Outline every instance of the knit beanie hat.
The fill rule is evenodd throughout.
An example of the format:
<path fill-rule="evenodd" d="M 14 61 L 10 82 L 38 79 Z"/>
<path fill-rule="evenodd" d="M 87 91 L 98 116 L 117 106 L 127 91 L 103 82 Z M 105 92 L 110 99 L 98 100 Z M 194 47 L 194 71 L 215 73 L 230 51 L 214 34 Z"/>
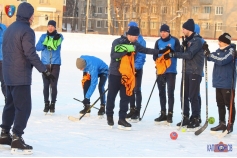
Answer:
<path fill-rule="evenodd" d="M 223 33 L 223 34 L 219 36 L 218 40 L 222 42 L 227 44 L 231 44 L 231 36 L 227 33 Z"/>
<path fill-rule="evenodd" d="M 160 27 L 160 32 L 163 31 L 170 33 L 170 30 L 168 25 L 164 24 Z"/>
<path fill-rule="evenodd" d="M 56 29 L 56 21 L 52 20 L 51 19 L 48 23 L 48 25 L 51 25 L 55 27 Z"/>
<path fill-rule="evenodd" d="M 194 20 L 193 19 L 189 19 L 183 24 L 183 28 L 190 31 L 194 32 L 195 27 Z"/>
<path fill-rule="evenodd" d="M 77 58 L 76 63 L 77 68 L 80 69 L 85 68 L 86 64 L 85 60 L 81 58 Z"/>
<path fill-rule="evenodd" d="M 127 34 L 130 35 L 135 36 L 139 36 L 140 32 L 139 28 L 135 26 L 130 26 L 128 31 Z"/>
<path fill-rule="evenodd" d="M 132 21 L 130 21 L 128 25 L 128 27 L 133 26 L 134 26 L 138 27 L 138 24 L 136 22 Z"/>

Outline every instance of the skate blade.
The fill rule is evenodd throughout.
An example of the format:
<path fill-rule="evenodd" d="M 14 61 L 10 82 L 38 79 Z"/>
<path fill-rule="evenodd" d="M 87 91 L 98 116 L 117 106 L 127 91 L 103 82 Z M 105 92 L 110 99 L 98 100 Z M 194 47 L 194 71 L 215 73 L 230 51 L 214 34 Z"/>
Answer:
<path fill-rule="evenodd" d="M 219 140 L 220 139 L 224 137 L 228 134 L 228 130 L 225 130 L 224 132 L 218 135 Z"/>
<path fill-rule="evenodd" d="M 113 125 L 109 125 L 109 128 L 112 129 L 113 129 Z"/>
<path fill-rule="evenodd" d="M 125 118 L 125 119 L 127 122 L 132 120 L 130 119 L 132 118 Z"/>
<path fill-rule="evenodd" d="M 86 117 L 90 117 L 90 113 L 87 113 L 83 116 Z M 83 114 L 80 113 L 79 116 L 81 117 Z"/>
<path fill-rule="evenodd" d="M 24 150 L 16 148 L 12 148 L 11 150 L 11 154 L 25 155 L 29 155 L 33 154 L 33 151 L 28 149 L 24 149 Z"/>
<path fill-rule="evenodd" d="M 170 125 L 171 123 L 166 122 L 168 121 L 163 121 L 157 122 L 159 121 L 155 121 L 153 122 L 157 125 Z"/>
<path fill-rule="evenodd" d="M 131 119 L 131 122 L 134 123 L 138 123 L 139 121 L 139 119 Z"/>
<path fill-rule="evenodd" d="M 98 115 L 99 120 L 100 119 L 103 119 L 104 117 L 104 115 Z"/>
<path fill-rule="evenodd" d="M 51 116 L 55 113 L 52 112 L 50 112 L 50 116 Z"/>
<path fill-rule="evenodd" d="M 80 121 L 78 120 L 80 119 L 72 116 L 68 116 L 68 119 L 71 121 L 76 122 Z"/>
<path fill-rule="evenodd" d="M 195 132 L 201 127 L 199 126 L 200 127 L 190 128 L 186 128 L 186 131 L 189 132 Z"/>
<path fill-rule="evenodd" d="M 6 150 L 11 150 L 11 145 L 4 144 L 0 144 L 0 150 L 3 149 L 3 150 L 8 149 Z"/>
<path fill-rule="evenodd" d="M 49 112 L 45 112 L 45 115 L 49 114 L 47 113 Z"/>
<path fill-rule="evenodd" d="M 127 131 L 131 130 L 131 127 L 125 127 L 121 125 L 118 125 L 118 129 L 122 130 L 126 130 Z"/>

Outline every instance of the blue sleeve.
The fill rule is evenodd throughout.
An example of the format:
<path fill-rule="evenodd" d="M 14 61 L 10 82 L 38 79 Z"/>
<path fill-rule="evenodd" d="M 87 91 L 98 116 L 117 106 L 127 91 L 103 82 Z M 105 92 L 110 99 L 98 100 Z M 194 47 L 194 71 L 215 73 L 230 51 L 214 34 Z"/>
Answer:
<path fill-rule="evenodd" d="M 233 48 L 231 48 L 227 51 L 229 52 L 226 52 L 226 55 L 222 57 L 219 57 L 215 55 L 217 53 L 211 53 L 208 58 L 209 61 L 212 61 L 216 64 L 221 66 L 223 65 L 230 64 L 228 63 L 232 62 L 233 58 Z"/>
<path fill-rule="evenodd" d="M 90 98 L 92 95 L 97 85 L 98 81 L 98 72 L 96 68 L 96 66 L 93 66 L 90 70 L 89 72 L 91 77 L 91 82 L 90 87 L 89 87 L 87 92 L 85 96 L 87 99 L 91 99 Z"/>
<path fill-rule="evenodd" d="M 7 29 L 5 25 L 1 24 L 0 25 L 0 30 L 1 28 L 0 33 L 1 33 L 0 36 L 0 43 L 1 45 L 3 41 L 3 37 L 6 30 Z"/>
<path fill-rule="evenodd" d="M 41 36 L 37 44 L 36 45 L 36 50 L 39 51 L 43 51 L 46 47 L 47 46 L 43 45 L 43 43 L 45 39 L 46 36 L 45 35 L 41 35 Z"/>

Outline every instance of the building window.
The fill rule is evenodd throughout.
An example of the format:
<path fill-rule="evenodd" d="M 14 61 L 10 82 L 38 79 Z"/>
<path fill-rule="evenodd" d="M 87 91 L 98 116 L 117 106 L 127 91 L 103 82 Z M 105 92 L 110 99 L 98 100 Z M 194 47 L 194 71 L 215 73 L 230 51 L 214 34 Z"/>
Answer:
<path fill-rule="evenodd" d="M 145 28 L 146 26 L 146 22 L 141 22 L 141 28 Z"/>
<path fill-rule="evenodd" d="M 102 22 L 103 21 L 96 21 L 96 26 L 97 28 L 101 28 Z"/>
<path fill-rule="evenodd" d="M 150 25 L 150 29 L 156 29 L 156 22 L 151 22 Z"/>
<path fill-rule="evenodd" d="M 211 13 L 211 6 L 204 6 L 204 13 Z"/>
<path fill-rule="evenodd" d="M 161 9 L 161 13 L 163 14 L 167 14 L 168 12 L 168 8 L 166 6 L 162 6 Z"/>
<path fill-rule="evenodd" d="M 39 3 L 42 4 L 48 4 L 49 3 L 48 0 L 40 0 Z M 66 1 L 67 0 L 65 0 L 65 1 Z"/>
<path fill-rule="evenodd" d="M 197 14 L 198 13 L 199 7 L 195 6 L 192 8 L 192 13 L 195 14 Z"/>
<path fill-rule="evenodd" d="M 85 27 L 85 21 L 82 21 L 82 27 Z"/>
<path fill-rule="evenodd" d="M 202 24 L 202 28 L 205 30 L 210 30 L 210 23 L 209 22 L 205 22 L 203 23 Z"/>
<path fill-rule="evenodd" d="M 27 0 L 26 0 L 18 0 L 16 1 L 27 2 Z"/>
<path fill-rule="evenodd" d="M 108 28 L 108 21 L 106 19 L 104 22 L 104 27 L 107 28 Z"/>
<path fill-rule="evenodd" d="M 216 15 L 222 15 L 223 13 L 223 7 L 217 6 L 215 12 Z"/>
<path fill-rule="evenodd" d="M 223 28 L 222 25 L 223 27 L 222 23 L 216 23 L 216 31 L 222 31 Z"/>
<path fill-rule="evenodd" d="M 157 7 L 153 6 L 152 9 L 152 13 L 157 13 Z"/>
<path fill-rule="evenodd" d="M 106 6 L 105 8 L 105 14 L 109 13 L 108 12 L 108 8 Z"/>
<path fill-rule="evenodd" d="M 63 5 L 66 6 L 66 0 L 63 0 Z"/>
<path fill-rule="evenodd" d="M 118 21 L 115 21 L 115 25 L 114 23 L 115 28 L 118 28 L 119 24 L 118 26 Z"/>
<path fill-rule="evenodd" d="M 97 12 L 98 14 L 102 14 L 102 7 L 97 7 Z"/>

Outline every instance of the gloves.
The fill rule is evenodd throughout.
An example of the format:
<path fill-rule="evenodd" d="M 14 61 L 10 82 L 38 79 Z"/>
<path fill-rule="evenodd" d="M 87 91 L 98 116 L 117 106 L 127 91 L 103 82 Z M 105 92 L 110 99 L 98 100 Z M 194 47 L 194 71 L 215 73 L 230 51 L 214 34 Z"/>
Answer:
<path fill-rule="evenodd" d="M 81 102 L 86 105 L 87 103 L 87 105 L 90 104 L 90 100 L 86 98 Z"/>
<path fill-rule="evenodd" d="M 187 47 L 188 41 L 186 40 L 185 39 L 182 43 L 183 48 L 184 47 Z"/>
<path fill-rule="evenodd" d="M 207 58 L 209 56 L 210 52 L 209 47 L 208 49 L 208 44 L 205 42 L 202 47 L 202 49 L 204 50 L 204 54 Z"/>
<path fill-rule="evenodd" d="M 55 78 L 47 69 L 45 72 L 42 72 L 43 74 L 46 78 L 46 79 L 51 80 L 54 82 Z"/>
<path fill-rule="evenodd" d="M 53 40 L 57 40 L 62 36 L 60 34 L 56 34 L 53 39 Z"/>
<path fill-rule="evenodd" d="M 160 50 L 159 49 L 159 54 L 162 54 L 169 50 L 170 50 L 171 53 L 171 49 L 173 53 L 174 51 L 170 48 L 172 47 L 166 46 L 164 49 Z"/>
<path fill-rule="evenodd" d="M 164 59 L 167 60 L 171 58 L 172 57 L 174 57 L 175 53 L 174 52 L 170 52 L 170 53 L 164 55 Z"/>

